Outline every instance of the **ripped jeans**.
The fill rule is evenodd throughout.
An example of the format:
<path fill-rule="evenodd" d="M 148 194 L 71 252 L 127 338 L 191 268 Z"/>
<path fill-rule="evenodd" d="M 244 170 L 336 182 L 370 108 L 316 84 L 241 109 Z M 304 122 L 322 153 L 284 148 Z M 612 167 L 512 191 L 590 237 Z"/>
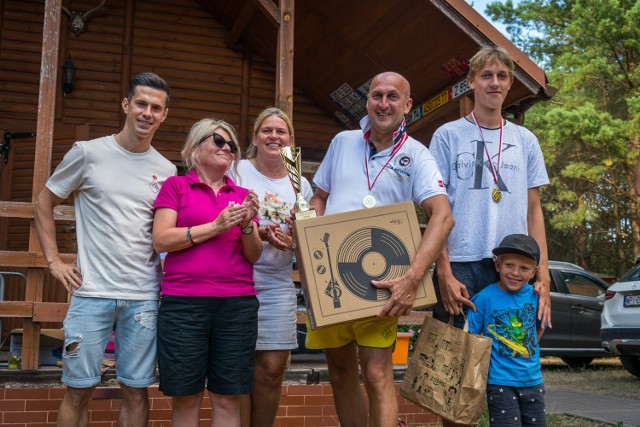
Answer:
<path fill-rule="evenodd" d="M 70 387 L 79 388 L 88 388 L 99 384 L 104 353 L 112 332 L 115 331 L 115 348 L 117 381 L 129 387 L 144 388 L 154 383 L 156 362 L 156 333 L 157 315 L 159 304 L 157 300 L 122 300 L 98 298 L 91 298 L 72 296 L 68 312 L 63 324 L 65 341 L 63 351 L 63 369 L 62 382 Z"/>

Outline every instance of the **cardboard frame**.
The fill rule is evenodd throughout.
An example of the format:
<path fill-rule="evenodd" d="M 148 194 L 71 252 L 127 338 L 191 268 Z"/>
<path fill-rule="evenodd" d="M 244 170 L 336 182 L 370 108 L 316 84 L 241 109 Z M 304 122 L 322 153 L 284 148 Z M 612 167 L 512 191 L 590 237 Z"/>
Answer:
<path fill-rule="evenodd" d="M 413 202 L 404 202 L 395 204 L 295 221 L 295 228 L 297 240 L 297 256 L 310 326 L 314 328 L 375 316 L 389 299 L 390 294 L 387 290 L 374 288 L 370 280 L 390 280 L 401 276 L 405 273 L 418 250 L 422 238 Z M 437 303 L 430 272 L 426 273 L 417 290 L 414 307 L 424 307 Z"/>

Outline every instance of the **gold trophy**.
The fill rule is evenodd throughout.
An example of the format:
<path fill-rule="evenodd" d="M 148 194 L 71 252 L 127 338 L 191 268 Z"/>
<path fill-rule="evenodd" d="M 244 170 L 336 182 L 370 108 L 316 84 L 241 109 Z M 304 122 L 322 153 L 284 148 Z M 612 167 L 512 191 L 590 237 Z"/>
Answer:
<path fill-rule="evenodd" d="M 280 149 L 281 157 L 293 187 L 296 194 L 296 200 L 295 204 L 296 210 L 294 216 L 296 220 L 311 218 L 317 217 L 316 211 L 310 208 L 309 204 L 304 198 L 302 193 L 301 176 L 301 149 L 298 147 L 284 147 Z"/>

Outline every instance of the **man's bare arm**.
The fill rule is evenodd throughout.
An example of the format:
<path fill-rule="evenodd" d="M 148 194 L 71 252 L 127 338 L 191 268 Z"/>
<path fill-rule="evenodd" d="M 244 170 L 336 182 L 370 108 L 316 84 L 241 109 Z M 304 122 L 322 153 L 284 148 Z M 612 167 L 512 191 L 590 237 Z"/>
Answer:
<path fill-rule="evenodd" d="M 318 215 L 319 216 L 323 216 L 325 211 L 327 199 L 330 194 L 325 191 L 317 188 L 314 193 L 309 203 L 311 207 L 315 209 Z"/>
<path fill-rule="evenodd" d="M 423 234 L 417 253 L 407 271 L 403 276 L 386 282 L 372 281 L 373 285 L 379 288 L 385 288 L 391 291 L 392 296 L 378 314 L 378 316 L 400 316 L 409 314 L 414 304 L 417 287 L 429 268 L 440 254 L 453 227 L 454 223 L 447 197 L 443 194 L 426 199 L 421 203 L 427 217 L 427 227 Z"/>
<path fill-rule="evenodd" d="M 552 326 L 551 319 L 550 280 L 550 275 L 548 267 L 548 254 L 544 218 L 542 211 L 540 197 L 540 191 L 537 187 L 528 189 L 528 208 L 527 215 L 528 231 L 529 235 L 535 239 L 538 244 L 540 251 L 540 259 L 536 275 L 537 279 L 534 288 L 539 297 L 539 302 L 538 317 L 541 321 L 544 328 Z"/>
<path fill-rule="evenodd" d="M 34 218 L 40 244 L 52 275 L 63 284 L 69 293 L 73 293 L 74 289 L 78 289 L 82 283 L 82 276 L 79 268 L 73 265 L 65 264 L 60 257 L 56 239 L 56 230 L 53 209 L 64 200 L 52 193 L 49 189 L 45 187 L 38 196 L 34 205 Z"/>

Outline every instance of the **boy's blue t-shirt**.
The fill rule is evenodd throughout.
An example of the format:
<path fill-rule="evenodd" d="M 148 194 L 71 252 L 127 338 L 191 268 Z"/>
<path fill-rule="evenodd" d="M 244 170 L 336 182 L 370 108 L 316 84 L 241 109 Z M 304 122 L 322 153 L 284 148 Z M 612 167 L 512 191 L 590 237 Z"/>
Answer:
<path fill-rule="evenodd" d="M 476 312 L 469 310 L 468 314 L 469 328 L 470 332 L 493 338 L 493 343 L 488 378 L 488 384 L 521 387 L 529 387 L 541 384 L 543 380 L 540 366 L 539 347 L 537 336 L 537 323 L 538 297 L 534 292 L 533 285 L 526 285 L 520 290 L 516 292 L 506 292 L 495 283 L 488 286 L 472 298 L 472 302 L 476 305 Z"/>

